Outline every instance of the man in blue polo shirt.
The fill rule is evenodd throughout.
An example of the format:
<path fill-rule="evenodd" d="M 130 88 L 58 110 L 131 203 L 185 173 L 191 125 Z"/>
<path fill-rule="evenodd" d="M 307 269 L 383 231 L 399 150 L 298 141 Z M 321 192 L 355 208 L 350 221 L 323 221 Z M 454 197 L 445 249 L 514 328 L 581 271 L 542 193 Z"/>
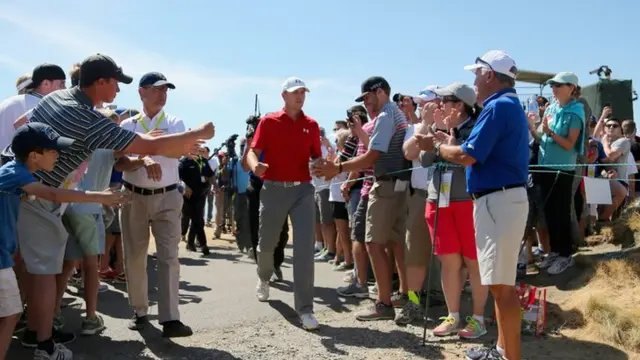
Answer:
<path fill-rule="evenodd" d="M 476 244 L 482 284 L 488 286 L 494 298 L 499 331 L 496 348 L 470 349 L 466 354 L 467 359 L 499 359 L 520 360 L 520 310 L 515 285 L 518 255 L 528 213 L 528 202 L 525 187 L 527 179 L 529 151 L 528 144 L 528 122 L 514 89 L 517 70 L 514 60 L 503 51 L 493 50 L 476 59 L 475 64 L 464 67 L 476 74 L 475 83 L 478 103 L 484 106 L 467 141 L 461 145 L 449 145 L 450 136 L 444 133 L 429 135 L 416 134 L 422 151 L 436 151 L 444 159 L 467 167 L 467 190 L 474 200 L 474 222 L 476 233 Z"/>
<path fill-rule="evenodd" d="M 241 252 L 247 251 L 252 248 L 251 243 L 251 237 L 249 223 L 249 216 L 247 190 L 250 175 L 249 171 L 244 170 L 241 163 L 238 159 L 233 159 L 230 166 L 231 166 L 232 177 L 231 176 L 232 187 L 235 194 L 235 197 L 233 209 L 237 232 L 236 237 L 237 246 Z M 243 155 L 246 145 L 246 139 L 243 139 L 240 144 L 240 151 Z"/>

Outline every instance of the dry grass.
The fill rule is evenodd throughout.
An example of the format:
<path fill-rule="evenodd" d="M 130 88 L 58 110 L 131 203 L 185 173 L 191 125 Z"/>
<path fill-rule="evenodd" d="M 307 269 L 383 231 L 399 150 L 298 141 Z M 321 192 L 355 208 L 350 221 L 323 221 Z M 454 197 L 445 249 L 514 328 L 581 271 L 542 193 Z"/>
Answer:
<path fill-rule="evenodd" d="M 640 310 L 638 306 L 640 302 L 640 274 L 640 265 L 633 259 L 611 260 L 599 263 L 593 276 L 586 286 L 571 294 L 570 298 L 561 306 L 566 309 L 578 309 L 578 317 L 574 314 L 572 319 L 564 319 L 568 325 L 574 325 L 583 336 L 617 345 L 632 351 L 640 351 Z"/>

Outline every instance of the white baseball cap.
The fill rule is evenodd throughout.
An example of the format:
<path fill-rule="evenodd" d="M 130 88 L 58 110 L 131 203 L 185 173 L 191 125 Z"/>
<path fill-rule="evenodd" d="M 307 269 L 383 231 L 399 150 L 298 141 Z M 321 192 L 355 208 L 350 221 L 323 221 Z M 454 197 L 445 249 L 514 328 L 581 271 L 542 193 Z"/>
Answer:
<path fill-rule="evenodd" d="M 309 90 L 304 81 L 303 81 L 299 78 L 295 77 L 291 77 L 286 79 L 282 86 L 284 92 L 292 92 L 297 90 L 301 88 L 303 88 L 308 92 L 310 91 Z"/>
<path fill-rule="evenodd" d="M 486 68 L 498 73 L 506 75 L 514 79 L 516 78 L 516 74 L 513 70 L 517 70 L 515 61 L 505 52 L 501 50 L 491 50 L 476 59 L 475 64 L 466 66 L 464 68 L 465 70 L 474 71 L 480 68 Z"/>
<path fill-rule="evenodd" d="M 439 85 L 430 85 L 418 93 L 418 95 L 413 97 L 413 99 L 415 103 L 420 104 L 427 102 L 432 101 L 438 98 L 437 94 L 434 91 L 441 88 Z"/>

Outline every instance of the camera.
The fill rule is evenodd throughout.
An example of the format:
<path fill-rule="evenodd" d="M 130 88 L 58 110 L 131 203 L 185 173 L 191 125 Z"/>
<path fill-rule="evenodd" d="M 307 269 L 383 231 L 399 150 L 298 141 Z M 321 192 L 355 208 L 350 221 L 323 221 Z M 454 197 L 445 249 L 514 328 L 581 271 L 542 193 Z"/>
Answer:
<path fill-rule="evenodd" d="M 261 121 L 261 117 L 255 115 L 249 116 L 246 122 L 247 126 L 246 131 L 246 135 L 244 136 L 248 139 L 253 137 L 260 121 Z"/>

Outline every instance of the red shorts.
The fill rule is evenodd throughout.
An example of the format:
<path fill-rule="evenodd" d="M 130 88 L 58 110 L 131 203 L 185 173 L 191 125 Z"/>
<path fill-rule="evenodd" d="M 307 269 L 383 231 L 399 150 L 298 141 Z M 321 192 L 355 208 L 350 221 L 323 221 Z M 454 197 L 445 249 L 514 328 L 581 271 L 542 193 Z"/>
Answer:
<path fill-rule="evenodd" d="M 437 207 L 435 202 L 429 201 L 427 203 L 425 214 L 434 247 L 434 255 L 441 255 L 460 254 L 465 257 L 472 260 L 477 260 L 477 252 L 475 238 L 475 232 L 473 216 L 474 206 L 473 201 L 450 202 L 448 207 L 439 209 L 437 234 L 434 236 L 435 215 Z"/>

